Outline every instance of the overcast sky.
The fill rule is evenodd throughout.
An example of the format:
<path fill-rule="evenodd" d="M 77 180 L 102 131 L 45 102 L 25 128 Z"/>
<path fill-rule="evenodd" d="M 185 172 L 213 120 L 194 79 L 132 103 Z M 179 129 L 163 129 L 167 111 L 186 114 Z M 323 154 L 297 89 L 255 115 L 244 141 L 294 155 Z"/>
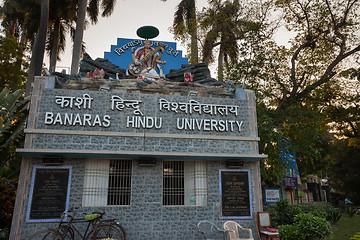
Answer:
<path fill-rule="evenodd" d="M 175 42 L 172 35 L 168 30 L 172 26 L 174 13 L 180 0 L 168 0 L 165 2 L 158 0 L 116 0 L 116 4 L 112 16 L 105 18 L 99 17 L 99 22 L 95 25 L 89 24 L 84 32 L 84 40 L 86 47 L 86 51 L 92 59 L 103 58 L 105 52 L 110 50 L 111 45 L 116 45 L 118 38 L 140 38 L 136 35 L 136 31 L 139 27 L 149 25 L 157 27 L 161 33 L 153 40 Z M 64 66 L 68 74 L 71 64 L 72 48 L 73 42 L 68 38 L 66 42 L 66 51 L 60 55 L 62 60 L 57 64 L 57 71 L 61 71 Z M 291 36 L 287 32 L 281 31 L 276 37 L 276 41 L 281 44 L 285 45 Z M 196 0 L 196 5 L 198 10 L 208 6 L 207 0 Z M 183 50 L 183 58 L 186 53 L 185 47 L 178 42 L 177 44 L 178 50 Z M 47 68 L 49 65 L 49 59 L 45 53 L 44 63 Z M 3 5 L 3 0 L 0 0 L 0 4 Z M 214 69 L 212 69 L 211 73 L 214 73 Z"/>
<path fill-rule="evenodd" d="M 99 22 L 95 25 L 88 25 L 84 33 L 84 39 L 86 46 L 86 52 L 90 55 L 92 59 L 103 58 L 105 51 L 110 51 L 110 46 L 117 44 L 117 38 L 140 38 L 136 35 L 136 31 L 139 27 L 149 25 L 157 27 L 160 31 L 159 36 L 154 39 L 154 40 L 175 42 L 172 35 L 169 31 L 173 21 L 173 16 L 179 0 L 168 0 L 165 2 L 158 0 L 117 0 L 113 14 L 109 17 L 105 18 L 99 17 Z M 62 61 L 57 64 L 58 67 L 65 67 L 69 68 L 71 66 L 72 44 L 71 40 L 67 40 L 67 45 L 66 52 L 60 56 Z M 207 6 L 207 0 L 196 0 L 197 6 L 200 10 L 205 6 Z M 185 57 L 185 51 L 183 46 L 178 42 L 178 48 L 183 51 L 183 57 Z M 49 65 L 47 56 L 44 62 L 48 67 Z M 58 68 L 57 71 L 62 70 Z"/>
<path fill-rule="evenodd" d="M 113 14 L 109 17 L 105 18 L 99 17 L 99 22 L 95 25 L 88 25 L 88 26 L 84 33 L 84 39 L 86 46 L 86 52 L 90 55 L 92 59 L 103 58 L 105 51 L 110 51 L 110 46 L 117 44 L 117 38 L 137 38 L 136 31 L 139 27 L 149 25 L 156 26 L 159 30 L 161 34 L 153 40 L 166 41 L 174 41 L 173 36 L 168 30 L 172 26 L 174 13 L 180 0 L 168 0 L 165 2 L 158 0 L 117 0 Z M 65 67 L 68 73 L 71 65 L 72 46 L 72 42 L 68 39 L 66 53 L 61 55 L 62 61 L 58 63 L 58 67 Z M 208 6 L 207 0 L 196 0 L 198 10 Z M 281 34 L 283 35 L 276 40 L 282 44 L 286 44 L 289 36 Z M 177 45 L 179 50 L 183 50 L 183 57 L 185 57 L 185 47 L 178 42 Z M 48 59 L 47 57 L 44 61 L 47 67 L 49 66 Z M 58 68 L 57 71 L 62 71 Z"/>
<path fill-rule="evenodd" d="M 172 35 L 168 30 L 172 26 L 174 13 L 180 0 L 168 0 L 165 2 L 158 0 L 117 0 L 113 14 L 109 17 L 105 18 L 99 17 L 99 22 L 95 25 L 88 25 L 84 33 L 84 41 L 86 45 L 86 52 L 94 59 L 104 57 L 104 51 L 110 51 L 111 44 L 116 46 L 117 38 L 138 38 L 136 31 L 139 27 L 149 25 L 157 27 L 160 32 L 159 36 L 153 40 L 175 42 Z M 68 37 L 65 53 L 60 54 L 61 60 L 57 65 L 57 71 L 61 71 L 64 66 L 68 73 L 71 65 L 72 48 L 73 42 Z M 282 28 L 275 36 L 275 40 L 280 44 L 287 45 L 288 39 L 294 35 L 290 34 Z M 196 0 L 196 5 L 198 10 L 208 6 L 207 0 Z M 183 57 L 185 57 L 185 47 L 178 42 L 178 50 L 183 50 Z M 49 65 L 49 59 L 45 53 L 44 63 L 47 68 Z M 0 4 L 3 5 L 3 0 L 0 0 Z"/>

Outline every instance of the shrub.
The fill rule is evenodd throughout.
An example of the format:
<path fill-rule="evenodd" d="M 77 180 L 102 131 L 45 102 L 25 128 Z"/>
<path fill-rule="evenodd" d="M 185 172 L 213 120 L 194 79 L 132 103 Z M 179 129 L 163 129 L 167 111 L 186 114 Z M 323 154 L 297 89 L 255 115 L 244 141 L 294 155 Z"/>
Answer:
<path fill-rule="evenodd" d="M 320 217 L 317 217 L 309 213 L 301 213 L 295 217 L 295 223 L 294 225 L 299 227 L 302 231 L 302 234 L 306 237 L 304 238 L 308 240 L 317 239 L 322 239 L 328 236 L 332 233 L 331 230 L 331 226 L 329 222 L 325 219 Z"/>
<path fill-rule="evenodd" d="M 334 210 L 334 208 L 330 203 L 326 202 L 308 202 L 310 203 L 305 203 L 299 204 L 299 206 L 301 210 L 301 212 L 306 213 L 310 213 L 314 215 L 315 216 L 321 217 L 330 220 L 330 212 Z"/>
<path fill-rule="evenodd" d="M 331 235 L 331 228 L 330 224 L 326 219 L 319 217 L 313 215 L 309 213 L 302 213 L 297 215 L 294 219 L 294 226 L 288 225 L 284 225 L 279 227 L 279 233 L 281 238 L 285 240 L 313 240 L 317 239 L 317 240 L 326 238 L 327 236 Z"/>
<path fill-rule="evenodd" d="M 335 223 L 339 221 L 342 216 L 342 211 L 339 209 L 337 209 L 333 208 L 333 209 L 328 211 L 328 220 L 335 224 Z"/>
<path fill-rule="evenodd" d="M 276 227 L 280 225 L 293 224 L 294 222 L 294 217 L 301 212 L 301 211 L 298 205 L 292 205 L 286 200 L 280 200 L 274 205 L 268 206 L 264 208 L 265 211 L 269 211 L 271 216 L 272 226 Z"/>
<path fill-rule="evenodd" d="M 271 216 L 272 226 L 276 227 L 280 225 L 294 224 L 294 218 L 297 214 L 302 213 L 310 213 L 315 216 L 319 217 L 324 218 L 330 221 L 335 222 L 336 218 L 334 211 L 334 207 L 330 203 L 326 202 L 314 202 L 304 203 L 296 205 L 292 205 L 286 200 L 279 200 L 276 205 L 265 206 L 263 211 L 269 211 Z"/>
<path fill-rule="evenodd" d="M 351 205 L 349 205 L 348 207 L 347 205 L 346 212 L 350 217 L 353 217 L 357 212 L 357 208 Z"/>
<path fill-rule="evenodd" d="M 300 240 L 301 238 L 301 231 L 297 226 L 291 225 L 280 225 L 278 228 L 279 235 L 281 236 L 281 239 L 286 240 Z"/>

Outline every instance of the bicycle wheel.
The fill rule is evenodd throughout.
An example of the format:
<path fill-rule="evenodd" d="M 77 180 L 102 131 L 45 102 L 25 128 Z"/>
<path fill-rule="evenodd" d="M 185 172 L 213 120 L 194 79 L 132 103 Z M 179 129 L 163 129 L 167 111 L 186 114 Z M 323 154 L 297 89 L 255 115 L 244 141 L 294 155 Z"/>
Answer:
<path fill-rule="evenodd" d="M 29 237 L 28 240 L 63 240 L 62 236 L 56 231 L 51 229 L 47 229 L 45 230 L 44 230 L 37 232 Z"/>
<path fill-rule="evenodd" d="M 127 235 L 126 231 L 123 226 L 116 222 L 111 224 L 113 225 L 112 226 L 116 227 L 122 235 L 123 236 L 123 240 L 126 240 Z"/>
<path fill-rule="evenodd" d="M 110 225 L 117 228 L 122 235 L 124 240 L 126 240 L 127 236 L 126 230 L 124 228 L 116 219 L 106 219 L 104 220 L 103 220 L 101 224 L 104 225 Z"/>
<path fill-rule="evenodd" d="M 91 240 L 124 240 L 124 239 L 121 232 L 115 227 L 109 224 L 105 224 L 107 225 L 102 225 L 96 226 L 96 227 L 92 233 L 90 235 L 88 239 Z"/>
<path fill-rule="evenodd" d="M 65 226 L 61 226 L 58 228 L 58 232 L 59 232 L 63 239 L 64 240 L 74 240 L 74 234 L 75 236 L 74 230 L 70 227 Z"/>

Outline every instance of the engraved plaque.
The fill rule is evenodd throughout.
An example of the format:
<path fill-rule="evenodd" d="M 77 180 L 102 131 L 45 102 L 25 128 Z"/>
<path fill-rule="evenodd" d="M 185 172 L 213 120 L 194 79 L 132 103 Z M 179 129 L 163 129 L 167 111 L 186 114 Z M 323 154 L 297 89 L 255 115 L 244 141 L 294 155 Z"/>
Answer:
<path fill-rule="evenodd" d="M 242 170 L 220 170 L 221 194 L 221 210 L 222 218 L 247 218 L 252 217 L 251 205 L 250 184 L 249 172 Z"/>
<path fill-rule="evenodd" d="M 45 220 L 55 220 L 60 218 L 62 212 L 63 212 L 67 209 L 69 190 L 70 185 L 71 167 L 34 167 L 32 183 L 31 188 L 31 194 L 28 207 L 27 220 L 29 222 L 33 222 Z"/>

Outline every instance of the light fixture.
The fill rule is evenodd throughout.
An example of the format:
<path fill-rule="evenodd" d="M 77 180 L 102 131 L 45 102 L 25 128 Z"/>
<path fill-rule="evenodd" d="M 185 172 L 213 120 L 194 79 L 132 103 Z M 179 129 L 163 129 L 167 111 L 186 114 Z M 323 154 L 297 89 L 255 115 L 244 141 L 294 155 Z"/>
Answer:
<path fill-rule="evenodd" d="M 226 166 L 229 168 L 239 168 L 243 167 L 243 161 L 233 161 L 229 160 L 231 161 L 226 161 Z"/>
<path fill-rule="evenodd" d="M 42 159 L 42 163 L 47 166 L 55 166 L 62 165 L 63 163 L 63 158 L 59 157 L 46 157 Z"/>
<path fill-rule="evenodd" d="M 138 161 L 138 166 L 141 167 L 154 167 L 156 163 L 155 160 L 156 159 L 150 158 L 139 158 Z"/>

